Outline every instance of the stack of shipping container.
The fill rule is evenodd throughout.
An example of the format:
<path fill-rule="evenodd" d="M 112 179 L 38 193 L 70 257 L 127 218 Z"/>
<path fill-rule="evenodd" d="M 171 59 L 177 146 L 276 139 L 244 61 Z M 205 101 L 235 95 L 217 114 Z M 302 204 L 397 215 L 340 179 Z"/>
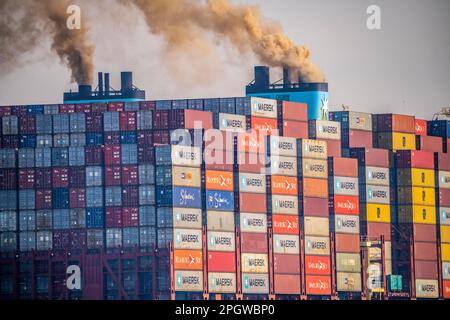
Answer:
<path fill-rule="evenodd" d="M 339 111 L 337 112 L 330 112 L 330 120 L 340 122 L 341 126 L 341 143 L 343 154 L 348 156 L 348 149 L 361 147 L 368 148 L 372 148 L 373 141 L 372 126 L 372 114 L 348 111 Z"/>
<path fill-rule="evenodd" d="M 381 148 L 391 150 L 416 150 L 415 122 L 415 118 L 411 116 L 395 114 L 379 114 L 377 115 L 373 115 L 372 119 L 373 133 L 373 146 L 376 148 Z"/>

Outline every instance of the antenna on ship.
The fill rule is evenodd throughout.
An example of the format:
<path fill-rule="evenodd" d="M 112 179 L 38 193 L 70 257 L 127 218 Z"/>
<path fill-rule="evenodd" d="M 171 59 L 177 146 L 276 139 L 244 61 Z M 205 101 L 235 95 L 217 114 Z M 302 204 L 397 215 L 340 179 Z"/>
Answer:
<path fill-rule="evenodd" d="M 450 107 L 443 107 L 441 110 L 433 115 L 433 120 L 439 120 L 441 116 L 442 117 L 444 118 L 443 120 L 450 118 Z"/>

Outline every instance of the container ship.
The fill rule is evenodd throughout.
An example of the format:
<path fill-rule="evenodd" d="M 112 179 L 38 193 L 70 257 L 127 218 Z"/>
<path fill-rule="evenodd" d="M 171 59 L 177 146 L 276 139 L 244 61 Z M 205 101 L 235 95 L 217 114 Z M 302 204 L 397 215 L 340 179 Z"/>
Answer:
<path fill-rule="evenodd" d="M 121 73 L 121 90 L 111 90 L 109 74 L 99 73 L 98 88 L 80 84 L 78 92 L 64 93 L 64 104 L 46 105 L 0 106 L 0 299 L 47 300 L 274 300 L 450 299 L 450 120 L 419 120 L 413 116 L 396 114 L 372 114 L 350 110 L 332 111 L 328 110 L 328 85 L 324 83 L 291 83 L 288 70 L 284 70 L 284 81 L 270 84 L 269 67 L 255 67 L 255 79 L 246 88 L 246 97 L 146 101 L 145 92 L 134 87 L 131 72 Z"/>

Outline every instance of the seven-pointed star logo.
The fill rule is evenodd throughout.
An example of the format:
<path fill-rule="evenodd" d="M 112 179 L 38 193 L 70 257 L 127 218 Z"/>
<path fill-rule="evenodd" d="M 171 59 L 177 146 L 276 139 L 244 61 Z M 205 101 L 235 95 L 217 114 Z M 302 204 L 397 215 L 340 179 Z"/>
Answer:
<path fill-rule="evenodd" d="M 328 118 L 328 114 L 329 110 L 328 103 L 329 103 L 328 98 L 322 98 L 321 101 L 322 105 L 321 110 L 322 116 L 322 120 L 327 120 Z"/>

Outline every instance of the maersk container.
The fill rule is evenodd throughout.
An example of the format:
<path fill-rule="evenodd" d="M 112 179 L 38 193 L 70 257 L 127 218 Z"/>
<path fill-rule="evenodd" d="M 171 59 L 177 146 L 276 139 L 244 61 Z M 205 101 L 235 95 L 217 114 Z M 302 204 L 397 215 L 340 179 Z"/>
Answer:
<path fill-rule="evenodd" d="M 359 192 L 358 183 L 358 178 L 344 177 L 335 176 L 334 179 L 334 186 L 333 190 L 334 194 L 338 195 L 357 196 L 358 196 Z"/>
<path fill-rule="evenodd" d="M 248 294 L 267 294 L 269 291 L 269 277 L 267 273 L 242 273 L 242 292 Z"/>
<path fill-rule="evenodd" d="M 220 130 L 234 133 L 241 132 L 246 132 L 246 120 L 245 116 L 238 115 L 234 114 L 223 113 L 213 114 L 213 127 Z"/>
<path fill-rule="evenodd" d="M 173 229 L 173 243 L 174 249 L 181 249 L 198 250 L 202 250 L 202 230 L 186 229 Z"/>
<path fill-rule="evenodd" d="M 329 121 L 321 120 L 310 120 L 308 128 L 309 128 L 309 137 L 312 139 L 319 139 L 340 140 L 341 138 L 341 126 L 340 122 Z"/>
<path fill-rule="evenodd" d="M 236 248 L 235 240 L 235 236 L 234 232 L 224 232 L 212 231 L 208 231 L 207 236 L 207 247 L 209 251 L 222 252 L 235 252 Z"/>
<path fill-rule="evenodd" d="M 439 221 L 441 225 L 450 225 L 450 208 L 446 207 L 440 207 L 439 210 Z"/>
<path fill-rule="evenodd" d="M 328 237 L 320 237 L 306 236 L 305 239 L 305 254 L 310 255 L 330 255 L 330 241 Z"/>
<path fill-rule="evenodd" d="M 22 231 L 31 231 L 36 229 L 36 212 L 33 210 L 29 211 L 20 211 L 19 214 L 18 218 L 19 224 L 19 230 Z"/>
<path fill-rule="evenodd" d="M 203 220 L 202 217 L 202 209 L 182 208 L 169 208 L 170 215 L 166 217 L 168 224 L 173 226 L 174 228 L 189 229 L 201 229 Z M 159 210 L 158 211 L 158 224 L 160 220 Z M 227 230 L 220 230 L 223 231 L 229 231 Z"/>
<path fill-rule="evenodd" d="M 258 233 L 267 233 L 267 215 L 265 214 L 247 213 L 242 213 L 242 211 L 239 215 L 240 223 L 240 228 L 241 232 Z"/>
<path fill-rule="evenodd" d="M 299 255 L 300 251 L 300 243 L 299 236 L 297 235 L 284 235 L 274 234 L 273 237 L 273 244 L 274 248 L 273 249 L 274 253 L 279 254 L 286 254 Z"/>
<path fill-rule="evenodd" d="M 366 185 L 365 191 L 361 188 L 360 201 L 363 203 L 390 204 L 391 200 L 390 187 L 386 186 L 368 185 Z"/>
<path fill-rule="evenodd" d="M 25 149 L 19 149 L 18 152 L 18 167 L 21 168 L 33 168 L 35 165 L 35 149 L 27 148 Z"/>
<path fill-rule="evenodd" d="M 334 227 L 335 225 L 334 230 L 336 233 L 340 233 L 359 234 L 360 232 L 360 225 L 359 216 L 351 215 L 335 215 L 334 218 L 335 222 Z"/>
<path fill-rule="evenodd" d="M 12 190 L 14 191 L 0 191 L 0 210 L 16 210 L 17 208 L 17 197 L 18 195 L 16 190 Z"/>
<path fill-rule="evenodd" d="M 327 160 L 328 153 L 327 142 L 319 140 L 303 139 L 302 140 L 298 140 L 299 144 L 297 148 L 298 156 L 298 157 L 302 158 L 321 159 Z M 301 141 L 301 146 L 300 144 Z"/>
<path fill-rule="evenodd" d="M 386 167 L 360 167 L 360 172 L 362 169 L 362 174 L 358 175 L 361 177 L 365 177 L 365 181 L 362 180 L 361 182 L 365 182 L 366 184 L 375 185 L 389 186 L 390 180 L 390 176 L 389 169 Z"/>

